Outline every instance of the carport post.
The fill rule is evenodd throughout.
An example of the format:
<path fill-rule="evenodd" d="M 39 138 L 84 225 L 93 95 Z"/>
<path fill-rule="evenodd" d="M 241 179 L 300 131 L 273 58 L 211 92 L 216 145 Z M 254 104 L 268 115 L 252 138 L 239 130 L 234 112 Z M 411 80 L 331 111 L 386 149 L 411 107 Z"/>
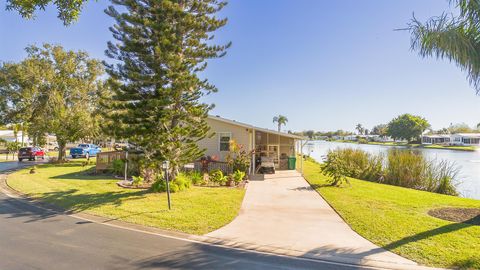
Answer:
<path fill-rule="evenodd" d="M 255 143 L 256 138 L 255 129 L 252 129 L 252 155 L 251 160 L 252 158 L 252 164 L 251 168 L 252 168 L 251 174 L 254 175 L 256 170 L 256 166 L 255 155 L 256 145 L 255 147 L 256 141 Z"/>
<path fill-rule="evenodd" d="M 301 157 L 300 155 L 301 163 L 301 173 L 303 176 L 303 140 L 300 140 L 300 145 Z"/>

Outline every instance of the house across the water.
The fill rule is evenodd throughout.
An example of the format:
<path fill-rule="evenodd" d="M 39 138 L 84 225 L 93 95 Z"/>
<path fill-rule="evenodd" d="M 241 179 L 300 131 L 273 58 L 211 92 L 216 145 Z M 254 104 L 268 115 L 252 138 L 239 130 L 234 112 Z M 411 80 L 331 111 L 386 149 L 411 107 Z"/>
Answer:
<path fill-rule="evenodd" d="M 440 144 L 451 145 L 474 146 L 480 146 L 480 133 L 458 133 L 456 134 L 447 134 L 427 135 L 423 135 L 421 139 L 422 144 Z"/>
<path fill-rule="evenodd" d="M 262 157 L 267 157 L 272 159 L 276 170 L 283 170 L 288 168 L 288 157 L 296 156 L 298 152 L 301 153 L 301 144 L 306 138 L 292 134 L 285 133 L 258 127 L 252 125 L 231 120 L 216 116 L 209 116 L 207 121 L 212 131 L 215 133 L 213 137 L 206 138 L 198 142 L 199 147 L 206 149 L 205 155 L 220 161 L 224 161 L 230 150 L 230 141 L 233 140 L 244 148 L 248 153 L 251 153 L 251 173 L 255 173 L 258 165 L 258 160 Z"/>

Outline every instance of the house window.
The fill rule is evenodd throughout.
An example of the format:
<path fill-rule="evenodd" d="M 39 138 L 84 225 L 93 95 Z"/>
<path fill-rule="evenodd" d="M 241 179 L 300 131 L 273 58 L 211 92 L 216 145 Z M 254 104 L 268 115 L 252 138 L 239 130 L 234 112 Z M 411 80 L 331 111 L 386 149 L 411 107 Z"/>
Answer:
<path fill-rule="evenodd" d="M 232 135 L 230 132 L 223 132 L 218 134 L 219 136 L 219 150 L 222 151 L 230 151 L 230 143 Z"/>

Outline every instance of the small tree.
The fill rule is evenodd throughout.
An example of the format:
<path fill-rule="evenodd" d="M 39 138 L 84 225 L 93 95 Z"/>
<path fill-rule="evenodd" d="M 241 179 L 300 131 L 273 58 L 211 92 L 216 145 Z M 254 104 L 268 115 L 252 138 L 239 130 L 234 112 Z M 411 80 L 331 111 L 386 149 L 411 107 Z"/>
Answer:
<path fill-rule="evenodd" d="M 378 135 L 384 137 L 382 136 L 387 136 L 388 128 L 386 124 L 381 124 L 374 126 L 371 132 L 371 134 Z"/>
<path fill-rule="evenodd" d="M 287 117 L 282 115 L 278 115 L 278 116 L 273 117 L 273 123 L 277 123 L 278 132 L 282 131 L 281 130 L 281 126 L 283 125 L 285 126 L 288 121 L 288 119 Z"/>
<path fill-rule="evenodd" d="M 358 124 L 357 124 L 355 128 L 358 132 L 359 135 L 364 134 L 365 129 L 364 128 L 360 123 Z"/>
<path fill-rule="evenodd" d="M 394 139 L 403 139 L 409 142 L 413 140 L 418 139 L 420 136 L 430 125 L 427 120 L 419 116 L 408 114 L 404 114 L 395 118 L 389 122 L 388 126 L 388 130 L 387 134 Z"/>
<path fill-rule="evenodd" d="M 321 168 L 324 175 L 331 177 L 331 186 L 339 186 L 344 183 L 350 184 L 350 183 L 347 177 L 348 171 L 348 166 L 344 160 L 340 157 L 338 151 L 329 151 L 324 160 L 324 163 L 321 164 Z"/>

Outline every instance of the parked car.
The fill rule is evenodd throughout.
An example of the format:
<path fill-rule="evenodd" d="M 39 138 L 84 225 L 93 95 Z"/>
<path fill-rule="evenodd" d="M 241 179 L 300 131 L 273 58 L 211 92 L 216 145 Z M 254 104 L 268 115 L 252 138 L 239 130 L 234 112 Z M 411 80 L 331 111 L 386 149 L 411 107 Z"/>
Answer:
<path fill-rule="evenodd" d="M 59 149 L 58 143 L 56 142 L 49 142 L 46 147 L 48 151 L 58 151 Z"/>
<path fill-rule="evenodd" d="M 18 154 L 18 159 L 20 163 L 21 161 L 22 163 L 23 159 L 27 159 L 31 161 L 35 160 L 38 158 L 45 159 L 45 152 L 42 148 L 38 147 L 22 147 L 21 149 L 20 147 Z"/>
<path fill-rule="evenodd" d="M 74 159 L 78 157 L 84 157 L 88 158 L 96 155 L 101 152 L 101 148 L 99 146 L 92 144 L 79 144 L 78 146 L 70 149 L 70 154 Z"/>

